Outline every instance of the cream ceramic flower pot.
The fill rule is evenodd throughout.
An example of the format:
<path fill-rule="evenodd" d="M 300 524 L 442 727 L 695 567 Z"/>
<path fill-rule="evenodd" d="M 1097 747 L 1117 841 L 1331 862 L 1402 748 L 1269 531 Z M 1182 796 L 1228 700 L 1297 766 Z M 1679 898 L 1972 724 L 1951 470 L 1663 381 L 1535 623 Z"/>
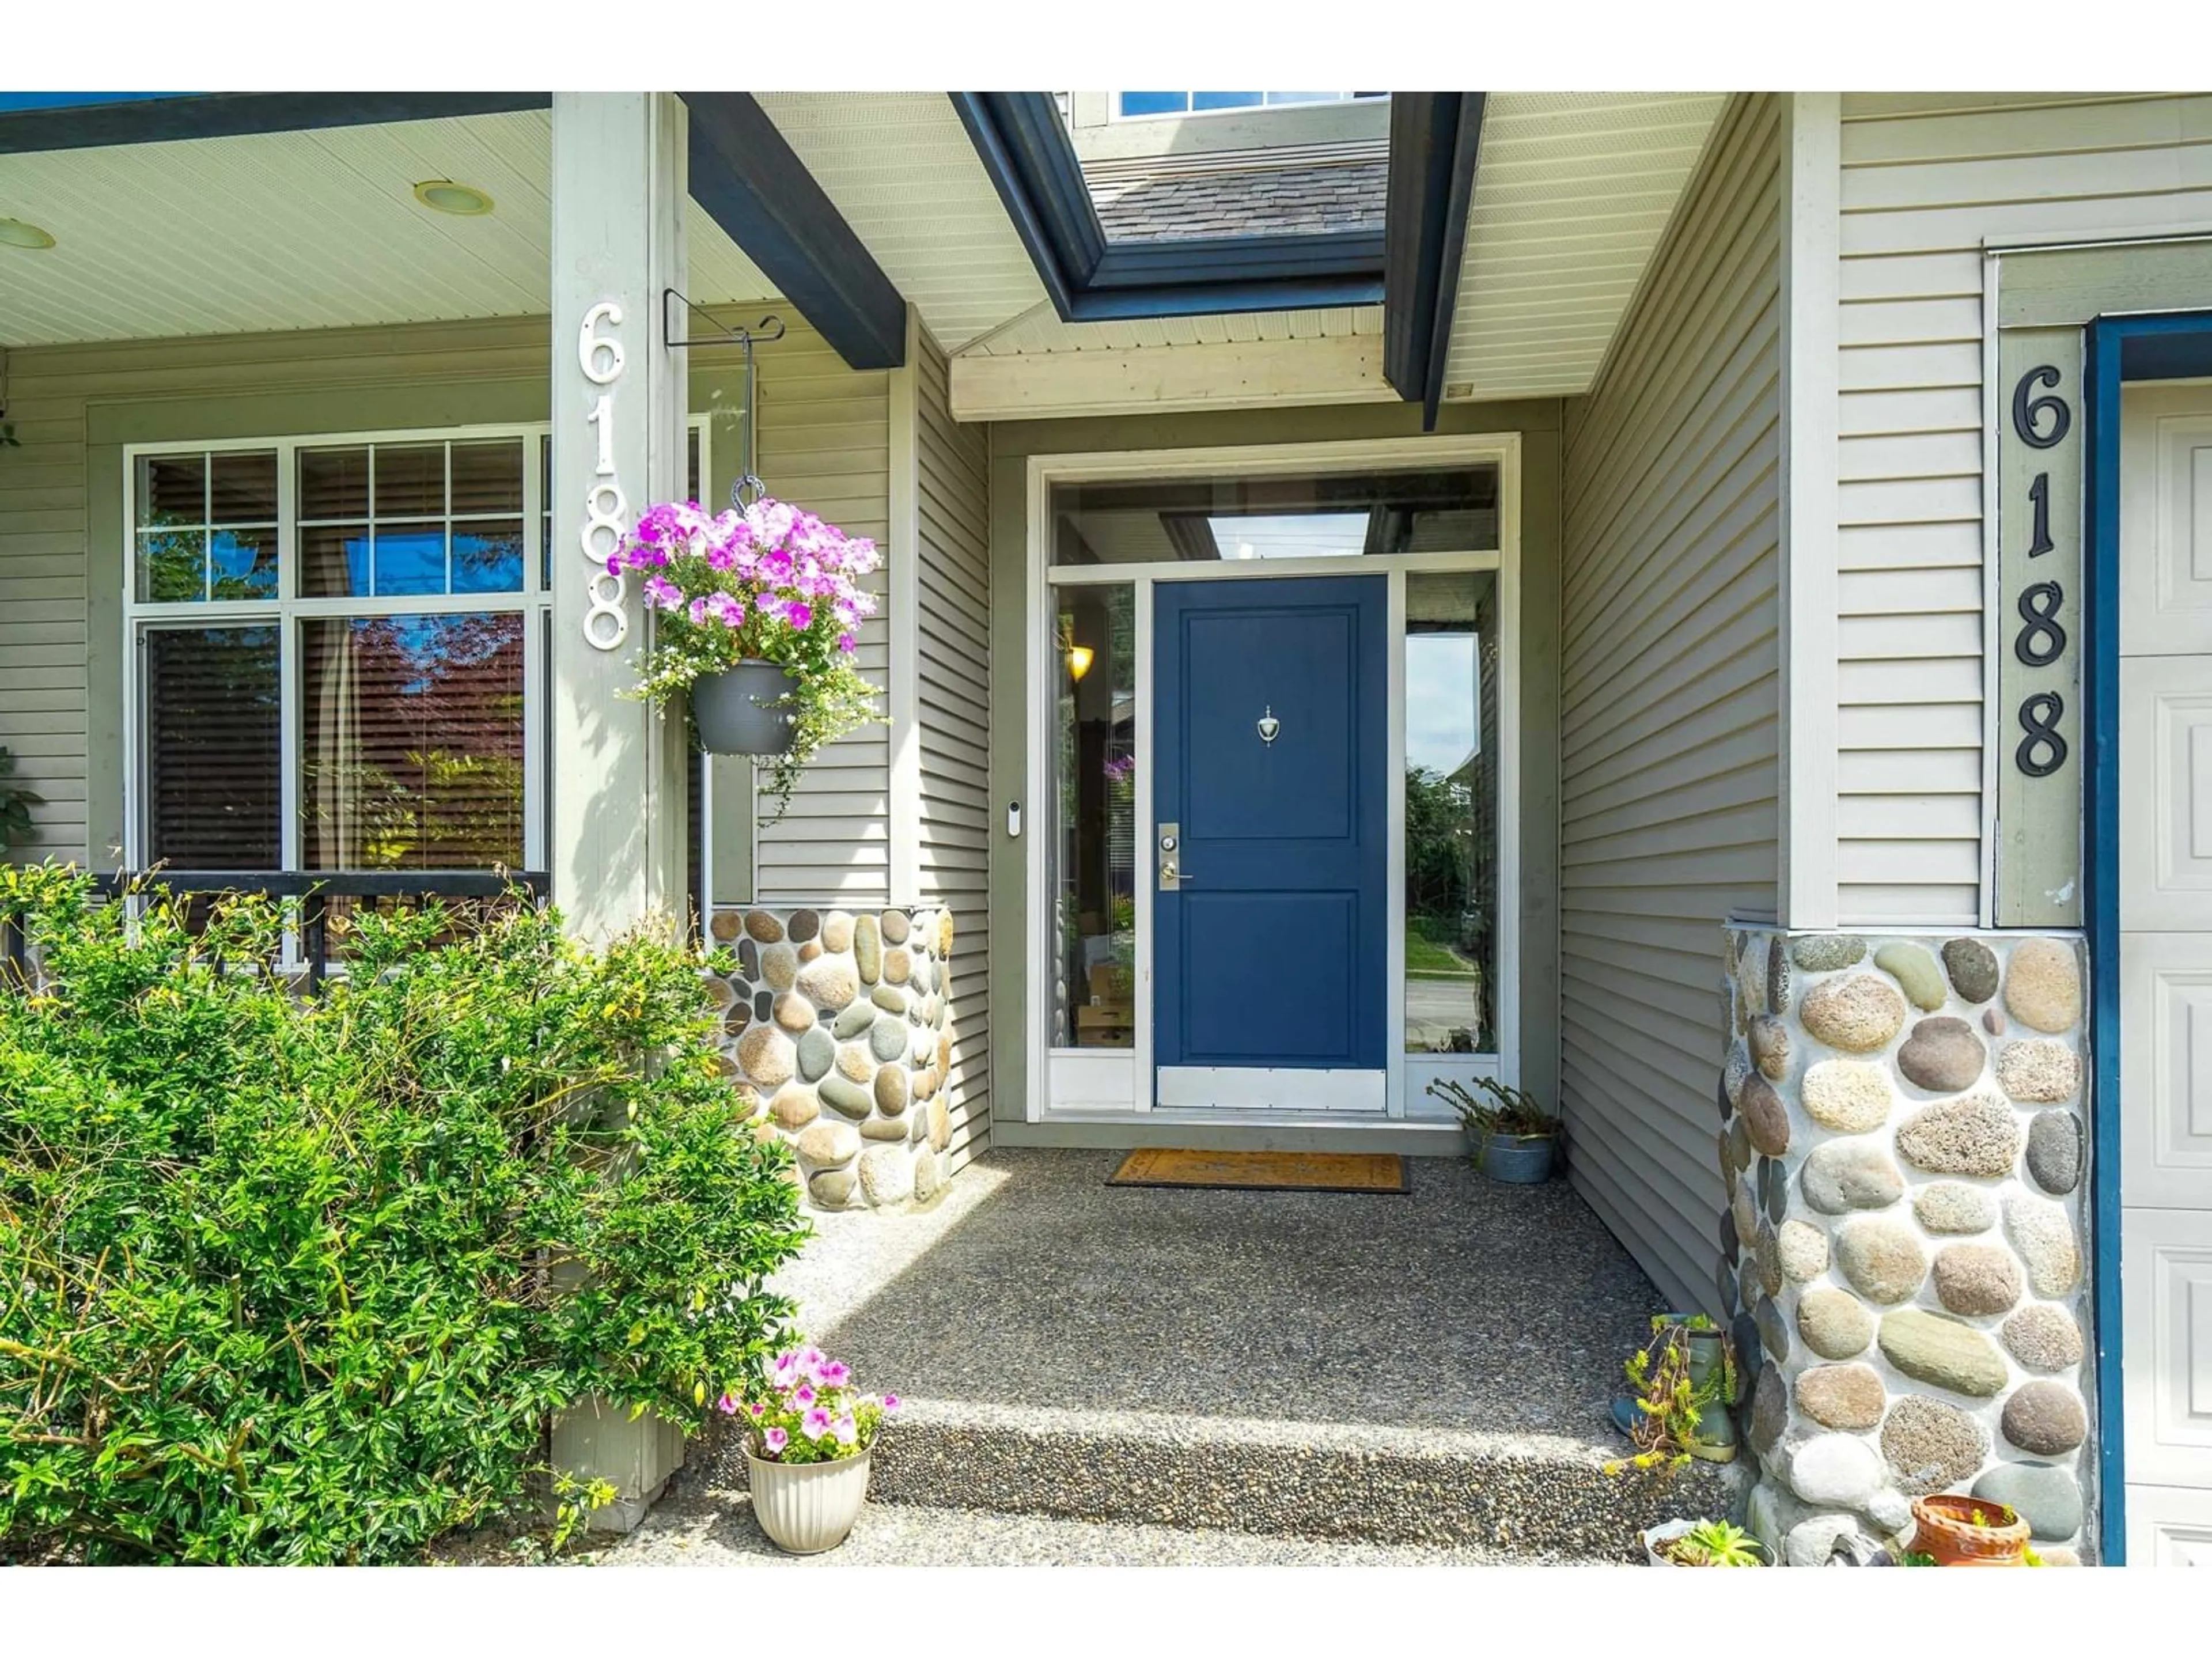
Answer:
<path fill-rule="evenodd" d="M 870 1453 L 820 1463 L 787 1464 L 758 1458 L 746 1449 L 753 1509 L 763 1530 L 772 1541 L 788 1553 L 808 1555 L 832 1549 L 846 1540 L 866 1501 L 870 1473 Z"/>

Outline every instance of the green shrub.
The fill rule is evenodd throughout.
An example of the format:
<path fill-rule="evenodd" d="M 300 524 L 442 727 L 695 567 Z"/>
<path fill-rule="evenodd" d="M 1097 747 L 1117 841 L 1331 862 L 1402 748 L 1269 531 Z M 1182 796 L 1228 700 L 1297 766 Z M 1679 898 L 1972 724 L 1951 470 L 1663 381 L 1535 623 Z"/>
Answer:
<path fill-rule="evenodd" d="M 785 1148 L 752 1133 L 752 1103 L 718 1063 L 696 956 L 642 933 L 595 952 L 562 937 L 556 916 L 528 910 L 466 927 L 446 913 L 359 920 L 348 939 L 351 972 L 311 1000 L 264 969 L 283 919 L 265 901 L 224 901 L 196 935 L 179 905 L 153 900 L 135 928 L 68 871 L 0 868 L 0 910 L 26 905 L 47 975 L 37 998 L 0 989 L 0 1554 L 64 1547 L 97 1560 L 319 1562 L 404 1560 L 443 1532 L 510 1516 L 542 1486 L 548 1413 L 592 1393 L 699 1428 L 712 1400 L 752 1380 L 790 1306 L 759 1287 L 804 1242 Z"/>

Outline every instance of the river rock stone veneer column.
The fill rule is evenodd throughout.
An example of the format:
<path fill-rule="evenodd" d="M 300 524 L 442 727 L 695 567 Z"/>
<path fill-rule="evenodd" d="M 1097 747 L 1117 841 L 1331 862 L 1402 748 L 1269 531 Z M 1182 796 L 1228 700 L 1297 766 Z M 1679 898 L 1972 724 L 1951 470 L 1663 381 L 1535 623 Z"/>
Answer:
<path fill-rule="evenodd" d="M 805 1200 L 818 1210 L 901 1207 L 933 1199 L 947 1180 L 951 1126 L 945 1088 L 951 1061 L 947 972 L 955 927 L 950 910 L 928 908 L 861 911 L 805 907 L 717 909 L 708 920 L 711 939 L 737 955 L 733 975 L 708 976 L 709 993 L 725 1010 L 725 1062 L 759 1097 L 761 1133 L 774 1133 L 793 1147 Z"/>
<path fill-rule="evenodd" d="M 1791 933 L 1738 927 L 1724 933 L 1726 1020 L 1732 1036 L 1719 1088 L 1718 1156 L 1728 1205 L 1719 1219 L 1717 1284 L 1749 1383 L 1744 1428 L 1761 1471 L 1750 1505 L 1752 1528 L 1790 1565 L 1820 1565 L 1843 1532 L 1894 1541 L 1911 1534 L 1910 1498 L 1942 1491 L 1969 1493 L 2017 1510 L 2048 1561 L 2079 1560 L 2091 1546 L 2094 1464 L 2082 1206 L 2087 1178 L 2082 962 L 2077 939 L 2029 934 Z"/>

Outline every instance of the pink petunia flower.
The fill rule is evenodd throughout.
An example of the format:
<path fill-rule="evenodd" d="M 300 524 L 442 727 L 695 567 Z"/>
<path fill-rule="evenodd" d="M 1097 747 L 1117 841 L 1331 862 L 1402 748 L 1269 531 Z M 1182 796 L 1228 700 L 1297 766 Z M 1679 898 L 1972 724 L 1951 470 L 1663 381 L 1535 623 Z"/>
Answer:
<path fill-rule="evenodd" d="M 738 1408 L 738 1402 L 732 1395 L 726 1391 L 717 1402 L 718 1409 L 726 1415 L 734 1414 Z"/>
<path fill-rule="evenodd" d="M 824 1408 L 817 1407 L 805 1413 L 801 1419 L 801 1431 L 811 1440 L 817 1441 L 831 1431 L 832 1423 L 831 1414 Z"/>
<path fill-rule="evenodd" d="M 801 1408 L 815 1406 L 817 1397 L 814 1389 L 807 1383 L 800 1382 L 790 1394 L 791 1403 Z"/>
<path fill-rule="evenodd" d="M 761 1402 L 757 1401 L 750 1403 L 748 1408 L 751 1416 L 757 1419 L 765 1415 L 765 1406 Z"/>
<path fill-rule="evenodd" d="M 849 1367 L 842 1362 L 827 1361 L 817 1371 L 817 1380 L 825 1388 L 841 1388 L 845 1386 L 850 1379 Z"/>
<path fill-rule="evenodd" d="M 836 1419 L 833 1430 L 835 1437 L 841 1445 L 850 1446 L 856 1443 L 858 1437 L 857 1425 L 854 1416 L 848 1412 Z"/>
<path fill-rule="evenodd" d="M 786 1430 L 779 1426 L 770 1426 L 763 1431 L 763 1440 L 766 1450 L 772 1455 L 781 1453 L 788 1444 L 789 1436 Z"/>
<path fill-rule="evenodd" d="M 896 1412 L 900 1408 L 901 1402 L 899 1398 L 896 1394 L 887 1393 L 883 1396 L 882 1404 L 883 1409 L 887 1415 Z"/>

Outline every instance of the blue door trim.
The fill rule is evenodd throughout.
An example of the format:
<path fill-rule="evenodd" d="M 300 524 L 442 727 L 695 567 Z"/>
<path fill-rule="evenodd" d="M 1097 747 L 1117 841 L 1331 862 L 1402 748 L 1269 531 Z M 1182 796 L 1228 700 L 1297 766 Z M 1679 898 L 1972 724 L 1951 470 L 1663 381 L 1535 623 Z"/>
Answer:
<path fill-rule="evenodd" d="M 2212 373 L 2212 312 L 2095 319 L 2087 327 L 2086 374 L 2089 456 L 2086 508 L 2088 581 L 2084 615 L 2092 646 L 2085 686 L 2085 919 L 2090 963 L 2091 1097 L 2094 1139 L 2091 1216 L 2094 1256 L 2092 1296 L 2096 1333 L 2100 1556 L 2109 1565 L 2125 1565 L 2124 1407 L 2122 1358 L 2119 896 L 2119 643 L 2121 390 L 2124 382 Z"/>

